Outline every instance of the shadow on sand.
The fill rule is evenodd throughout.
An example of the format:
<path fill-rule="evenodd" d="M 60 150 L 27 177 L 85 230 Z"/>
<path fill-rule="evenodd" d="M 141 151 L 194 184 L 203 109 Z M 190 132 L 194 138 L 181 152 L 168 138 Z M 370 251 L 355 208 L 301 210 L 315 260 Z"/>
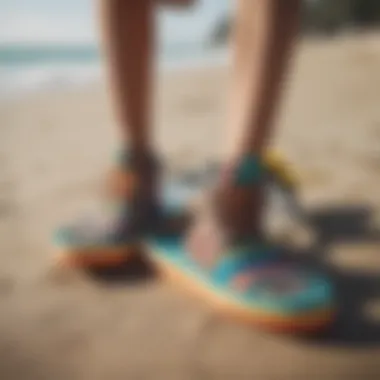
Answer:
<path fill-rule="evenodd" d="M 309 213 L 309 220 L 317 235 L 317 245 L 311 250 L 310 258 L 318 265 L 322 265 L 331 275 L 336 285 L 339 305 L 338 317 L 332 329 L 324 336 L 316 338 L 315 342 L 322 344 L 350 346 L 357 346 L 380 345 L 380 312 L 373 320 L 365 311 L 365 307 L 368 302 L 372 301 L 380 303 L 380 267 L 367 273 L 358 269 L 346 270 L 329 265 L 327 259 L 331 252 L 330 249 L 334 244 L 357 245 L 369 243 L 379 248 L 378 254 L 380 255 L 380 231 L 372 228 L 373 213 L 369 207 L 363 206 L 341 206 L 320 208 Z M 360 254 L 360 247 L 357 252 Z"/>

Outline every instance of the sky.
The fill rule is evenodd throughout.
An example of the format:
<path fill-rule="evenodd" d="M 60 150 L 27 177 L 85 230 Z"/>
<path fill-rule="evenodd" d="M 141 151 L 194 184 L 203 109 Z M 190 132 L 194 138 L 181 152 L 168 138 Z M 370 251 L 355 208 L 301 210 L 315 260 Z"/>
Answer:
<path fill-rule="evenodd" d="M 97 38 L 95 10 L 96 0 L 0 0 L 0 44 L 19 43 L 95 43 Z M 224 0 L 198 0 L 197 6 L 187 11 L 166 12 L 160 16 L 160 35 L 163 40 L 173 42 L 194 39 L 201 39 L 210 31 L 220 17 L 230 9 L 232 1 Z"/>

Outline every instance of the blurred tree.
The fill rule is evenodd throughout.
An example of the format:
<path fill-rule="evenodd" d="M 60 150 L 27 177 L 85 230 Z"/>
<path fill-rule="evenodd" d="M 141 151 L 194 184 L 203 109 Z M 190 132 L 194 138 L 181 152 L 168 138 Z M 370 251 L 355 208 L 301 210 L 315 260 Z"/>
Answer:
<path fill-rule="evenodd" d="M 380 0 L 304 0 L 303 2 L 301 26 L 304 33 L 309 34 L 324 34 L 331 35 L 352 27 L 361 27 L 366 28 L 376 26 L 380 26 Z M 231 18 L 228 14 L 218 22 L 211 35 L 210 40 L 212 44 L 220 44 L 225 42 L 229 35 L 231 24 Z"/>
<path fill-rule="evenodd" d="M 350 13 L 350 5 L 349 0 L 315 0 L 313 1 L 304 1 L 302 22 L 303 30 L 310 33 L 325 33 L 329 34 L 334 33 L 342 29 L 347 23 Z"/>
<path fill-rule="evenodd" d="M 334 31 L 353 26 L 360 26 L 369 27 L 374 25 L 380 23 L 380 0 L 307 0 L 309 1 L 304 1 L 305 15 L 307 19 L 303 21 L 307 30 L 307 26 L 305 24 L 309 22 L 309 28 L 324 32 Z"/>
<path fill-rule="evenodd" d="M 350 17 L 355 25 L 364 26 L 369 26 L 380 23 L 380 0 L 350 0 Z"/>

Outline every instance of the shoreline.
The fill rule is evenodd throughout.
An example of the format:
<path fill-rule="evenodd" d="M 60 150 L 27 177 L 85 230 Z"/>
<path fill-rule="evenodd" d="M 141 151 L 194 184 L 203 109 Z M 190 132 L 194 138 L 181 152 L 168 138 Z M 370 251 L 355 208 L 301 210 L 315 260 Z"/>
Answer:
<path fill-rule="evenodd" d="M 104 64 L 100 61 L 84 64 L 79 63 L 46 65 L 27 68 L 23 71 L 21 67 L 14 72 L 19 72 L 20 78 L 4 66 L 0 66 L 0 73 L 4 77 L 13 74 L 1 87 L 6 88 L 7 84 L 12 88 L 7 94 L 6 91 L 0 92 L 0 104 L 5 103 L 41 93 L 64 91 L 90 86 L 104 81 Z M 179 56 L 175 59 L 161 57 L 157 66 L 158 75 L 166 76 L 173 72 L 188 72 L 216 67 L 225 67 L 231 59 L 227 44 L 213 47 L 208 50 L 199 46 L 195 49 L 193 54 L 184 59 Z M 314 47 L 314 49 L 344 45 L 364 43 L 368 45 L 372 44 L 374 49 L 380 51 L 379 30 L 369 30 L 358 33 L 348 31 L 333 37 L 307 36 L 300 38 L 299 49 Z"/>
<path fill-rule="evenodd" d="M 0 95 L 0 104 L 12 99 L 12 101 L 41 93 L 63 91 L 70 89 L 91 85 L 104 81 L 104 64 L 100 61 L 86 63 L 48 64 L 38 66 L 24 67 L 19 67 L 15 69 L 10 69 L 0 65 L 0 73 L 3 77 L 4 84 L 2 82 L 3 91 Z M 228 61 L 228 53 L 226 47 L 219 47 L 203 54 L 198 53 L 193 57 L 188 57 L 185 59 L 164 59 L 158 62 L 156 69 L 160 75 L 167 75 L 173 72 L 185 72 L 201 69 L 226 65 Z M 8 75 L 7 81 L 4 79 Z M 8 86 L 9 90 L 5 90 Z"/>
<path fill-rule="evenodd" d="M 4 89 L 0 94 L 0 104 L 20 99 L 42 93 L 65 91 L 101 83 L 104 79 L 104 64 L 100 61 L 84 63 L 74 63 L 34 66 L 14 69 L 4 66 L 0 66 L 0 77 L 7 77 L 7 81 L 0 83 L 0 88 L 11 88 L 8 92 Z M 160 75 L 166 76 L 172 72 L 183 72 L 183 73 L 215 67 L 222 67 L 227 66 L 231 58 L 227 45 L 214 46 L 208 50 L 199 46 L 194 50 L 194 54 L 187 54 L 184 59 L 179 56 L 175 59 L 161 57 L 157 66 L 157 70 Z M 349 31 L 333 37 L 309 36 L 301 38 L 299 45 L 299 49 L 312 46 L 316 49 L 337 46 L 363 43 L 368 45 L 372 44 L 374 49 L 380 51 L 380 32 L 375 29 L 354 34 Z"/>

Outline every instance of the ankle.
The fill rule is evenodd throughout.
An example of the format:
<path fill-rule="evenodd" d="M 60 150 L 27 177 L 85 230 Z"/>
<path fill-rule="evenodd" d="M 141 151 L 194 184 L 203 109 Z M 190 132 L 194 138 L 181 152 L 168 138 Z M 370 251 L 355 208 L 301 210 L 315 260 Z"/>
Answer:
<path fill-rule="evenodd" d="M 154 198 L 158 184 L 160 168 L 159 161 L 155 153 L 151 150 L 132 149 L 126 148 L 121 151 L 118 158 L 119 162 L 119 168 L 121 169 L 123 186 L 126 195 L 129 200 L 136 199 L 142 199 L 147 202 Z"/>
<path fill-rule="evenodd" d="M 264 192 L 261 184 L 263 175 L 263 171 L 261 161 L 255 155 L 247 155 L 226 166 L 225 172 L 219 185 L 216 192 L 216 198 L 217 204 L 215 208 L 219 214 L 221 222 L 231 235 L 240 238 L 244 236 L 256 236 L 261 233 L 262 217 L 262 212 L 264 201 Z"/>
<path fill-rule="evenodd" d="M 259 235 L 261 228 L 263 203 L 263 191 L 259 186 L 242 189 L 231 184 L 218 189 L 216 196 L 216 201 L 215 210 L 217 210 L 219 220 L 220 220 L 224 228 L 228 230 L 230 234 L 238 236 L 246 236 Z"/>

